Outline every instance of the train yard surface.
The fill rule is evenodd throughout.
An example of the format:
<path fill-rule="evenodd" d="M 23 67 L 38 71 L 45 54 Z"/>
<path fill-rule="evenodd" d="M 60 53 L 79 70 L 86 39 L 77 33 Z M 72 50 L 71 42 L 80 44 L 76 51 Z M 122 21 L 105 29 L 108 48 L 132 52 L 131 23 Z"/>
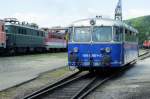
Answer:
<path fill-rule="evenodd" d="M 122 75 L 121 75 L 118 77 L 105 84 L 104 86 L 98 88 L 87 97 L 86 99 L 100 99 L 99 97 L 101 97 L 101 99 L 148 99 L 150 98 L 150 78 L 149 80 L 150 76 L 150 58 L 147 58 L 147 59 L 140 61 L 136 64 L 135 64 L 133 68 L 130 69 Z"/>
<path fill-rule="evenodd" d="M 11 57 L 13 56 L 7 57 L 0 57 L 0 91 L 19 84 L 35 78 L 41 73 L 52 70 L 58 68 L 66 66 L 67 58 L 66 59 L 67 54 L 65 53 L 50 53 L 48 54 L 39 54 L 33 55 L 17 56 Z"/>
<path fill-rule="evenodd" d="M 33 92 L 38 90 L 56 81 L 61 78 L 63 78 L 73 73 L 66 68 L 61 68 L 57 70 L 53 71 L 51 71 L 50 70 L 65 66 L 67 63 L 67 54 L 65 53 L 52 53 L 48 54 L 30 55 L 25 56 L 5 57 L 1 57 L 0 64 L 1 68 L 0 73 L 1 73 L 0 78 L 2 82 L 1 83 L 0 81 L 2 90 L 0 93 L 0 99 L 19 99 L 32 93 Z M 149 91 L 147 86 L 149 86 L 147 82 L 150 82 L 148 78 L 150 74 L 149 70 L 150 70 L 149 64 L 150 58 L 147 58 L 147 59 L 140 61 L 136 64 L 135 63 L 134 67 L 127 71 L 122 75 L 112 80 L 100 87 L 95 90 L 86 97 L 88 99 L 99 99 L 100 96 L 101 98 L 102 99 L 118 99 L 123 98 L 123 99 L 135 97 L 140 96 L 144 96 L 141 94 L 146 94 L 145 97 L 150 97 L 148 94 Z M 93 79 L 91 80 L 87 78 L 86 81 L 83 80 L 83 82 L 86 82 L 92 81 L 97 78 L 93 77 L 90 77 Z M 145 51 L 141 49 L 140 54 L 140 55 L 145 53 Z M 12 86 L 16 85 L 23 82 L 26 82 L 20 85 L 13 87 Z M 6 86 L 10 89 L 4 90 Z M 25 81 L 32 80 L 30 79 L 34 79 L 34 80 L 27 82 Z M 148 89 L 143 91 L 143 88 L 147 88 Z M 79 88 L 83 87 L 83 86 L 79 86 Z M 81 80 L 81 85 L 82 85 L 82 81 Z M 85 88 L 87 86 L 85 85 L 84 85 Z M 46 71 L 50 71 L 50 72 L 46 72 Z M 74 84 L 75 86 L 78 84 Z M 82 90 L 78 90 L 81 91 L 82 93 Z M 45 72 L 47 73 L 42 73 Z M 76 91 L 79 89 L 75 90 Z M 122 94 L 124 95 L 119 95 Z"/>

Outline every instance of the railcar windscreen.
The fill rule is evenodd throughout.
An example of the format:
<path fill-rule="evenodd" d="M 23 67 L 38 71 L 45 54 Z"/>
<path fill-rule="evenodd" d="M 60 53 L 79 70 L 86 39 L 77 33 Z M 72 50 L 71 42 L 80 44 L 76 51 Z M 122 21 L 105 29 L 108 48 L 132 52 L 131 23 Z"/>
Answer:
<path fill-rule="evenodd" d="M 73 40 L 76 42 L 90 42 L 91 40 L 91 34 L 90 27 L 82 27 L 78 28 L 75 28 L 74 35 L 73 36 Z"/>
<path fill-rule="evenodd" d="M 108 42 L 112 40 L 112 27 L 106 26 L 108 27 L 104 26 L 106 27 L 102 26 L 104 27 L 95 27 L 93 28 L 92 39 L 94 42 Z"/>

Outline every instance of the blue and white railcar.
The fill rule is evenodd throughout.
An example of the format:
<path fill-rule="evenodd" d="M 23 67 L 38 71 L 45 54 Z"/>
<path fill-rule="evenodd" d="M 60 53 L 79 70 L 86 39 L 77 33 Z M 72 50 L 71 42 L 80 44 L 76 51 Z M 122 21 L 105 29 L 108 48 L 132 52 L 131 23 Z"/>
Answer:
<path fill-rule="evenodd" d="M 68 63 L 70 67 L 75 67 L 81 70 L 97 69 L 106 68 L 111 68 L 122 67 L 131 62 L 137 60 L 138 56 L 138 36 L 137 38 L 138 31 L 132 27 L 126 24 L 121 21 L 112 20 L 110 19 L 96 18 L 92 18 L 90 19 L 86 19 L 77 21 L 72 24 L 69 30 L 70 34 L 69 33 L 68 52 Z"/>

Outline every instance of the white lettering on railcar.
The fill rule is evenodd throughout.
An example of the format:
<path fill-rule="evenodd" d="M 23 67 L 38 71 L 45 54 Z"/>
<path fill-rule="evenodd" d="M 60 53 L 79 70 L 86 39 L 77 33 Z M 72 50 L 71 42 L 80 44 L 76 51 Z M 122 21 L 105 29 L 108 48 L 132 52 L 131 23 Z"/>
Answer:
<path fill-rule="evenodd" d="M 92 57 L 95 57 L 93 58 L 98 57 L 102 57 L 102 54 L 92 54 Z M 84 54 L 81 56 L 85 58 L 90 57 L 90 54 Z"/>

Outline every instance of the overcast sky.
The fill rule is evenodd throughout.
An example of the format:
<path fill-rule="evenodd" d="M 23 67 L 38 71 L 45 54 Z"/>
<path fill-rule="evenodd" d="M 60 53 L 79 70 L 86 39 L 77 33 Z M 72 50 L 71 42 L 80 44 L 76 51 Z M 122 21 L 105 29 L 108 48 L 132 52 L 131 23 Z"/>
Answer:
<path fill-rule="evenodd" d="M 93 17 L 97 15 L 104 15 L 102 16 L 113 18 L 114 16 L 114 11 L 118 0 L 1 0 L 0 7 L 0 13 L 1 11 L 0 17 L 1 19 L 7 17 L 15 17 L 22 21 L 27 21 L 31 23 L 32 22 L 39 24 L 42 27 L 61 26 L 66 26 L 72 22 L 73 21 L 80 19 L 86 18 Z M 123 19 L 127 19 L 137 17 L 139 16 L 150 15 L 150 0 L 122 0 L 123 2 Z"/>

